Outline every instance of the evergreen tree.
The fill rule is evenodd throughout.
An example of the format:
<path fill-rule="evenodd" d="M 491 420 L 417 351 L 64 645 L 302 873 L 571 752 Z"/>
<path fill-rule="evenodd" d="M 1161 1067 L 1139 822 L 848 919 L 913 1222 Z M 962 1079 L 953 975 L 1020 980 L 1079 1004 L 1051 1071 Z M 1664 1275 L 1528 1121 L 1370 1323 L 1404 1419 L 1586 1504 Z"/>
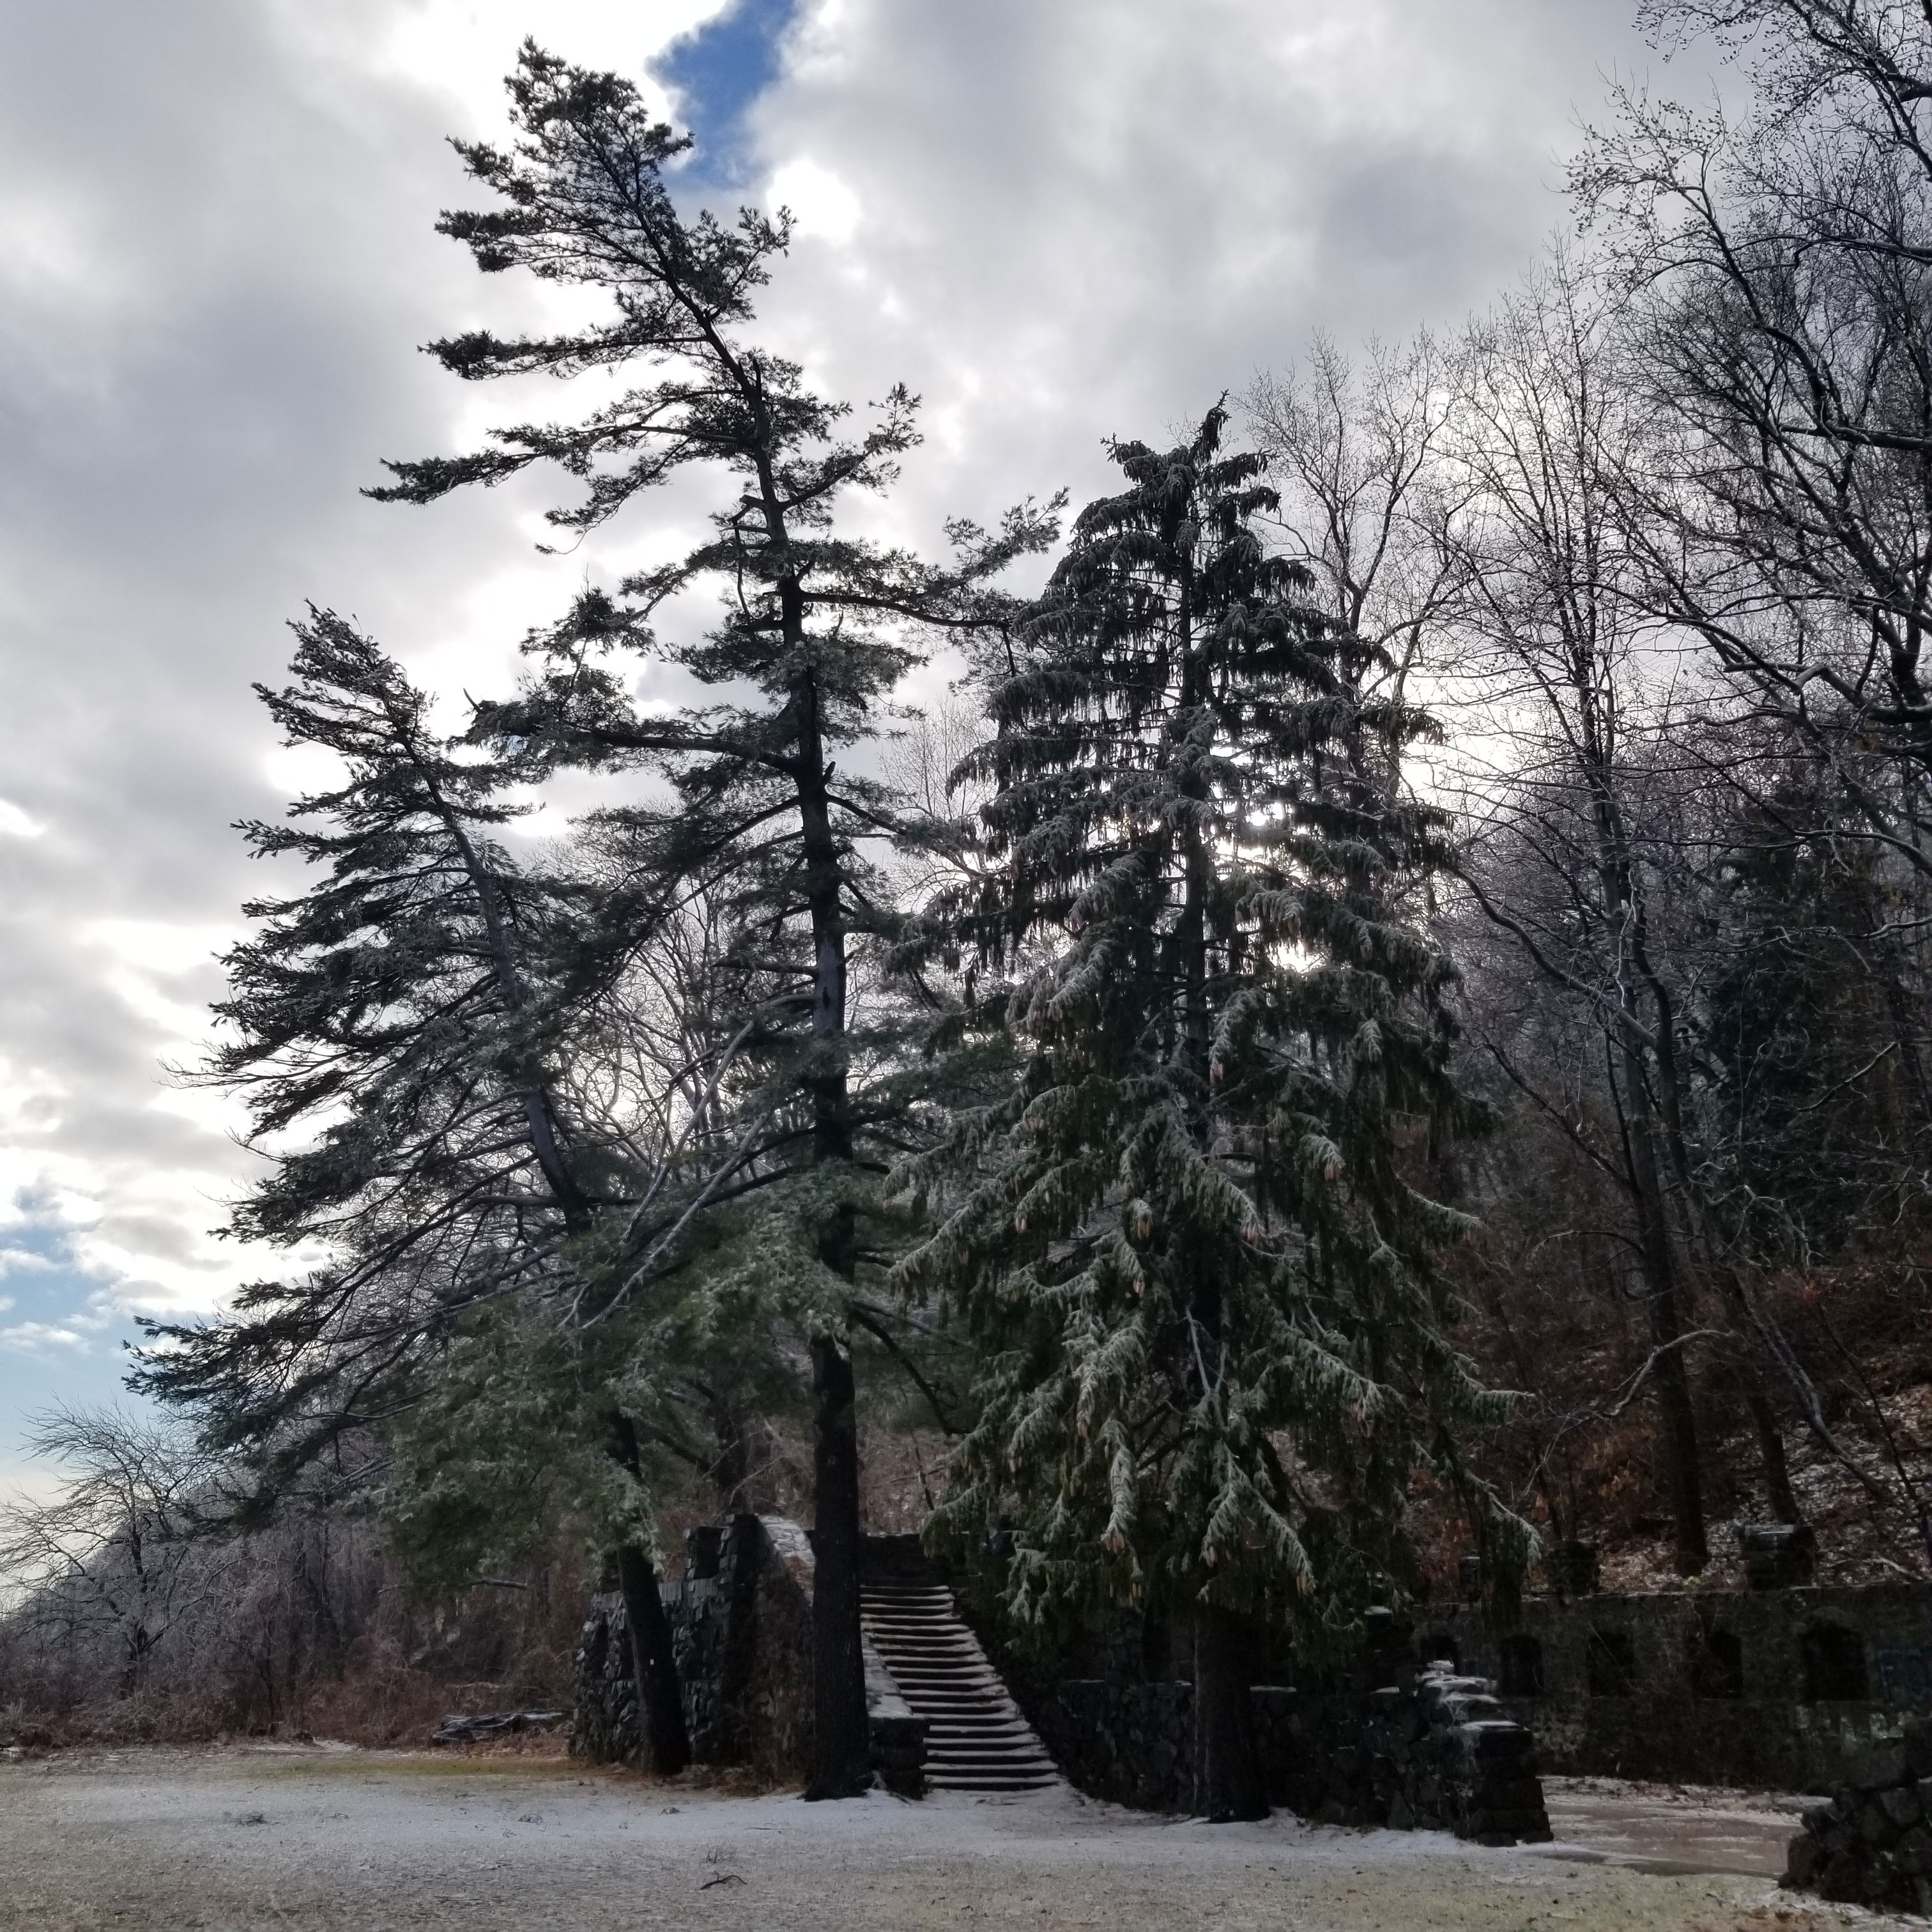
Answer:
<path fill-rule="evenodd" d="M 241 827 L 257 856 L 295 856 L 325 873 L 305 893 L 246 904 L 262 929 L 224 956 L 231 992 L 214 1010 L 227 1031 L 202 1078 L 244 1096 L 258 1142 L 319 1123 L 313 1144 L 282 1154 L 232 1214 L 235 1235 L 285 1246 L 321 1244 L 340 1258 L 300 1283 L 263 1282 L 243 1292 L 232 1318 L 190 1328 L 154 1328 L 171 1346 L 147 1358 L 142 1385 L 166 1399 L 196 1404 L 218 1442 L 269 1445 L 286 1468 L 380 1415 L 454 1306 L 554 1275 L 562 1244 L 588 1222 L 596 1189 L 556 1096 L 543 976 L 550 930 L 569 918 L 566 890 L 515 868 L 494 837 L 514 810 L 502 796 L 513 773 L 502 759 L 455 754 L 429 727 L 428 700 L 375 644 L 332 613 L 316 612 L 302 626 L 289 688 L 256 688 L 289 742 L 332 752 L 346 768 L 340 785 L 292 804 L 290 823 Z"/>
<path fill-rule="evenodd" d="M 198 1412 L 211 1445 L 248 1454 L 261 1476 L 252 1510 L 263 1510 L 318 1460 L 378 1426 L 414 1445 L 417 1478 L 390 1496 L 421 1555 L 438 1543 L 442 1564 L 503 1546 L 502 1504 L 512 1494 L 526 1523 L 542 1514 L 530 1484 L 483 1502 L 482 1470 L 544 1469 L 579 1513 L 610 1530 L 633 1604 L 641 1701 L 654 1767 L 674 1772 L 687 1760 L 680 1696 L 649 1558 L 648 1473 L 639 1443 L 675 1438 L 674 1365 L 661 1312 L 648 1310 L 552 1372 L 554 1312 L 580 1281 L 570 1257 L 614 1190 L 637 1191 L 621 1158 L 580 1132 L 558 1094 L 556 976 L 582 895 L 514 867 L 493 836 L 511 816 L 514 764 L 449 746 L 430 728 L 428 701 L 377 646 L 331 612 L 299 626 L 292 686 L 260 692 L 290 742 L 332 752 L 346 768 L 340 785 L 292 806 L 292 824 L 243 827 L 257 856 L 295 855 L 325 874 L 306 893 L 245 905 L 262 930 L 226 956 L 231 993 L 215 1010 L 230 1030 L 203 1078 L 245 1096 L 258 1139 L 319 1124 L 313 1143 L 284 1153 L 232 1216 L 232 1233 L 280 1246 L 322 1245 L 331 1258 L 304 1277 L 252 1285 L 226 1317 L 194 1325 L 152 1324 L 135 1387 Z M 422 1480 L 426 1416 L 444 1419 L 465 1396 L 480 1398 L 460 1442 L 491 1430 L 490 1456 L 456 1484 L 448 1454 L 434 1457 L 436 1480 Z M 511 1332 L 525 1341 L 527 1360 L 506 1384 L 473 1372 Z M 624 1372 L 642 1348 L 637 1328 L 650 1327 L 650 1386 Z"/>
<path fill-rule="evenodd" d="M 991 870 L 934 904 L 928 939 L 970 953 L 961 1030 L 1009 1033 L 1023 1062 L 1010 1095 L 958 1114 L 944 1146 L 904 1166 L 901 1179 L 940 1205 L 938 1226 L 897 1271 L 909 1294 L 940 1297 L 976 1337 L 986 1364 L 940 1521 L 962 1540 L 1010 1523 L 1009 1608 L 1026 1623 L 1139 1600 L 1188 1615 L 1194 1630 L 1199 1808 L 1218 1818 L 1266 1811 L 1249 1732 L 1244 1634 L 1263 1617 L 1317 1646 L 1344 1637 L 1374 1590 L 1413 1579 L 1400 1526 L 1414 1472 L 1424 1466 L 1462 1485 L 1498 1569 L 1521 1564 L 1527 1534 L 1463 1468 L 1457 1432 L 1496 1411 L 1445 1336 L 1457 1311 L 1430 1259 L 1464 1224 L 1412 1180 L 1426 1140 L 1468 1124 L 1450 1072 L 1451 965 L 1419 930 L 1403 894 L 1438 859 L 1439 815 L 1393 794 L 1390 760 L 1428 722 L 1398 704 L 1358 698 L 1368 649 L 1312 608 L 1300 568 L 1264 551 L 1254 523 L 1275 506 L 1254 457 L 1224 452 L 1219 407 L 1184 447 L 1113 446 L 1126 487 L 1087 508 L 992 693 L 996 735 L 965 769 L 994 788 L 981 817 Z"/>
<path fill-rule="evenodd" d="M 638 930 L 670 914 L 695 883 L 736 897 L 736 934 L 721 988 L 732 988 L 708 1122 L 716 1160 L 668 1234 L 634 1212 L 610 1257 L 602 1319 L 656 1268 L 685 1265 L 715 1214 L 729 1216 L 707 1262 L 722 1294 L 781 1288 L 806 1330 L 816 1398 L 815 1770 L 809 1796 L 843 1796 L 870 1782 L 856 1587 L 859 1491 L 848 1323 L 860 1270 L 883 1256 L 873 1214 L 905 1086 L 872 1076 L 890 1060 L 891 1037 L 854 1034 L 853 957 L 894 923 L 868 851 L 900 829 L 888 794 L 854 770 L 853 748 L 876 731 L 891 690 L 916 660 L 908 622 L 976 626 L 994 610 L 985 584 L 1012 556 L 1047 539 L 1046 520 L 1023 509 L 993 534 L 956 526 L 962 560 L 948 571 L 837 531 L 833 508 L 842 491 L 885 490 L 915 438 L 915 398 L 896 387 L 863 434 L 842 438 L 845 408 L 812 393 L 798 367 L 748 339 L 754 296 L 788 241 L 788 220 L 742 210 L 734 226 L 679 213 L 664 172 L 689 143 L 650 118 L 628 82 L 568 67 L 527 43 L 508 83 L 516 145 L 458 144 L 468 171 L 500 204 L 441 220 L 488 273 L 514 268 L 610 297 L 607 320 L 541 340 L 472 332 L 430 345 L 444 366 L 465 380 L 645 366 L 658 376 L 574 421 L 504 428 L 484 452 L 390 466 L 397 480 L 377 496 L 416 502 L 552 464 L 584 485 L 580 500 L 550 513 L 560 530 L 586 532 L 689 464 L 715 465 L 730 483 L 709 537 L 680 561 L 586 596 L 537 649 L 547 662 L 523 702 L 490 712 L 486 725 L 556 758 L 643 765 L 671 781 L 675 797 L 631 812 Z M 603 656 L 628 647 L 722 690 L 719 703 L 662 716 L 638 715 Z M 664 600 L 708 578 L 724 590 L 724 620 L 706 638 L 682 645 L 657 639 L 650 624 Z"/>

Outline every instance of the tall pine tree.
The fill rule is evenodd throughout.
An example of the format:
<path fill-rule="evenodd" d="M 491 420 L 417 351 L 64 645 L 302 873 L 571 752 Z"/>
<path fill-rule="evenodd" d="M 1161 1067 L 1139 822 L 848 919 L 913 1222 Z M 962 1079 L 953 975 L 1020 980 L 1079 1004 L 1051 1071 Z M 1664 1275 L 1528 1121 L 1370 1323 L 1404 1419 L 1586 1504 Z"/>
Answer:
<path fill-rule="evenodd" d="M 994 736 L 965 771 L 993 788 L 981 814 L 988 872 L 934 905 L 929 938 L 970 956 L 963 1026 L 1010 1033 L 1023 1064 L 1011 1096 L 957 1115 L 946 1144 L 900 1172 L 940 1208 L 939 1225 L 898 1270 L 908 1293 L 940 1298 L 971 1330 L 987 1364 L 941 1519 L 962 1537 L 1010 1524 L 1009 1608 L 1024 1622 L 1141 1600 L 1186 1618 L 1194 1634 L 1198 1808 L 1217 1818 L 1266 1811 L 1249 1728 L 1245 1637 L 1261 1618 L 1320 1642 L 1343 1637 L 1373 1589 L 1412 1574 L 1400 1528 L 1414 1472 L 1426 1466 L 1463 1486 L 1496 1552 L 1522 1557 L 1523 1532 L 1463 1470 L 1457 1434 L 1494 1408 L 1446 1337 L 1456 1312 L 1430 1258 L 1463 1224 L 1414 1184 L 1417 1153 L 1466 1117 L 1450 1074 L 1451 966 L 1415 924 L 1404 892 L 1436 862 L 1438 817 L 1391 794 L 1390 758 L 1427 720 L 1358 697 L 1366 648 L 1311 608 L 1302 572 L 1264 550 L 1255 520 L 1275 506 L 1254 457 L 1224 452 L 1218 407 L 1182 448 L 1113 447 L 1126 488 L 1088 507 L 993 688 Z"/>
<path fill-rule="evenodd" d="M 464 380 L 645 368 L 656 376 L 573 421 L 504 428 L 484 452 L 398 464 L 380 498 L 418 502 L 551 464 L 584 485 L 580 500 L 550 514 L 562 531 L 587 532 L 687 466 L 712 466 L 729 487 L 707 538 L 680 561 L 586 596 L 540 646 L 548 659 L 522 703 L 495 711 L 488 724 L 561 758 L 643 766 L 671 782 L 673 796 L 632 812 L 639 919 L 669 916 L 693 880 L 736 894 L 729 1077 L 715 1082 L 716 1163 L 669 1242 L 634 1215 L 610 1271 L 612 1306 L 652 1266 L 674 1264 L 714 1210 L 732 1218 L 711 1264 L 733 1294 L 747 1274 L 782 1281 L 806 1330 L 816 1403 L 815 1771 L 808 1796 L 842 1796 L 870 1781 L 857 1599 L 858 1468 L 849 1322 L 860 1272 L 882 1256 L 871 1220 L 904 1090 L 870 1077 L 890 1043 L 854 1036 L 852 956 L 894 923 L 867 852 L 901 830 L 886 793 L 854 770 L 853 748 L 876 732 L 890 692 L 915 661 L 908 623 L 975 624 L 987 614 L 986 580 L 1016 553 L 1046 540 L 1043 519 L 1018 512 L 994 535 L 957 526 L 962 560 L 947 571 L 838 531 L 834 508 L 844 491 L 885 490 L 915 440 L 915 398 L 892 388 L 869 430 L 843 438 L 844 406 L 814 394 L 796 365 L 752 341 L 752 298 L 788 242 L 788 220 L 742 210 L 734 226 L 680 213 L 664 172 L 689 143 L 650 118 L 628 82 L 572 68 L 527 43 L 508 84 L 515 145 L 458 144 L 470 174 L 498 198 L 490 210 L 447 214 L 439 224 L 490 273 L 515 267 L 609 298 L 605 320 L 534 340 L 472 332 L 430 345 L 444 366 Z M 715 705 L 640 716 L 604 656 L 624 648 L 676 666 L 721 694 Z M 722 622 L 695 643 L 660 640 L 650 626 L 664 600 L 708 579 L 724 592 Z"/>
<path fill-rule="evenodd" d="M 680 1696 L 650 1560 L 646 1460 L 652 1444 L 675 1444 L 703 1346 L 690 1318 L 658 1302 L 584 1347 L 554 1332 L 581 1285 L 579 1258 L 602 1209 L 640 1192 L 634 1158 L 577 1124 L 560 1091 L 567 1050 L 556 982 L 585 910 L 581 888 L 517 867 L 499 843 L 518 766 L 446 741 L 432 727 L 430 702 L 379 646 L 332 612 L 299 624 L 293 685 L 260 693 L 290 742 L 333 754 L 342 782 L 293 805 L 290 823 L 243 827 L 257 856 L 297 856 L 321 873 L 305 892 L 244 906 L 260 929 L 226 956 L 225 1037 L 202 1077 L 244 1096 L 260 1141 L 316 1129 L 309 1144 L 285 1150 L 232 1216 L 233 1234 L 281 1246 L 321 1246 L 329 1258 L 307 1275 L 253 1284 L 224 1317 L 197 1324 L 152 1324 L 134 1386 L 197 1412 L 211 1443 L 246 1455 L 261 1478 L 251 1508 L 266 1509 L 322 1460 L 380 1434 L 403 1442 L 404 1478 L 351 1454 L 362 1483 L 388 1489 L 420 1548 L 436 1525 L 446 1558 L 501 1522 L 439 1456 L 433 1480 L 409 1480 L 409 1462 L 424 1464 L 424 1420 L 466 1399 L 473 1425 L 488 1416 L 493 1470 L 544 1468 L 562 1480 L 574 1510 L 609 1531 L 630 1601 L 647 1754 L 655 1769 L 674 1773 L 688 1759 Z M 514 1398 L 470 1368 L 508 1332 L 528 1339 Z"/>
<path fill-rule="evenodd" d="M 310 1144 L 284 1151 L 232 1214 L 235 1235 L 279 1246 L 320 1245 L 336 1258 L 300 1282 L 265 1282 L 243 1292 L 231 1317 L 192 1328 L 156 1329 L 172 1346 L 147 1360 L 143 1385 L 166 1399 L 196 1405 L 217 1441 L 271 1452 L 268 1470 L 292 1469 L 382 1414 L 412 1373 L 423 1343 L 458 1304 L 554 1280 L 564 1243 L 589 1224 L 594 1186 L 558 1098 L 547 976 L 552 934 L 575 910 L 559 880 L 524 874 L 497 843 L 513 772 L 500 758 L 455 753 L 430 724 L 428 700 L 376 645 L 332 612 L 296 626 L 296 682 L 280 692 L 256 687 L 290 744 L 332 753 L 343 768 L 340 784 L 295 802 L 288 822 L 242 827 L 257 856 L 296 856 L 322 872 L 307 891 L 244 906 L 260 929 L 224 957 L 231 990 L 214 1010 L 226 1034 L 202 1077 L 244 1097 L 255 1138 L 269 1143 L 304 1126 L 320 1130 Z"/>

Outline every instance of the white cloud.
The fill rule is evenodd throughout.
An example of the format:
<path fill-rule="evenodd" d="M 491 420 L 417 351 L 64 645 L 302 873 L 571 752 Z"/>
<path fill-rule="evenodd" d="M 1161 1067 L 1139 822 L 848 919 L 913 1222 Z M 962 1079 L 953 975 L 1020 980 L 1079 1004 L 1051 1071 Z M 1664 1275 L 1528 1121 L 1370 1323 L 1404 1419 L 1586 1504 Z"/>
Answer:
<path fill-rule="evenodd" d="M 76 1326 L 27 1322 L 0 1328 L 0 1350 L 29 1354 L 42 1354 L 58 1351 L 84 1352 L 90 1344 L 88 1336 Z"/>
<path fill-rule="evenodd" d="M 628 72 L 718 8 L 708 0 L 212 0 L 187 8 L 84 5 L 0 9 L 0 168 L 10 186 L 0 261 L 32 285 L 8 310 L 0 371 L 0 635 L 14 700 L 0 718 L 0 1221 L 13 1251 L 34 1239 L 82 1279 L 80 1315 L 39 1306 L 40 1273 L 14 1277 L 33 1316 L 0 1332 L 5 1348 L 57 1366 L 128 1309 L 205 1310 L 249 1277 L 296 1269 L 308 1257 L 250 1255 L 208 1235 L 260 1160 L 234 1144 L 232 1104 L 169 1085 L 161 1064 L 200 1041 L 242 899 L 295 878 L 248 861 L 232 826 L 331 776 L 326 764 L 282 751 L 249 686 L 280 683 L 305 598 L 357 616 L 460 716 L 462 697 L 506 688 L 523 630 L 554 615 L 582 580 L 675 552 L 712 502 L 696 478 L 563 557 L 533 554 L 554 483 L 530 480 L 416 511 L 362 499 L 381 460 L 459 448 L 519 410 L 567 409 L 586 389 L 471 388 L 444 376 L 416 345 L 467 326 L 542 327 L 568 305 L 512 277 L 480 278 L 433 224 L 466 191 L 443 136 L 501 133 L 500 74 L 530 27 L 569 58 Z M 796 207 L 798 242 L 763 296 L 764 331 L 834 392 L 861 404 L 902 377 L 926 398 L 928 437 L 896 502 L 864 512 L 882 532 L 929 547 L 946 512 L 989 513 L 1023 494 L 1104 484 L 1103 436 L 1156 434 L 1327 326 L 1343 338 L 1452 320 L 1516 271 L 1561 212 L 1547 186 L 1603 68 L 1631 57 L 1630 0 L 805 0 L 783 79 L 749 116 L 752 188 Z M 706 621 L 702 598 L 668 610 L 667 625 Z"/>
<path fill-rule="evenodd" d="M 376 37 L 374 67 L 457 96 L 479 123 L 487 123 L 502 112 L 503 76 L 526 34 L 579 65 L 616 70 L 649 87 L 642 70 L 644 60 L 722 10 L 728 0 L 572 0 L 533 10 L 526 0 L 414 0 L 414 4 L 393 9 L 386 33 Z M 298 9 L 312 31 L 326 33 L 329 8 L 304 5 Z M 662 111 L 663 92 L 652 86 L 650 90 Z"/>
<path fill-rule="evenodd" d="M 836 243 L 849 242 L 862 218 L 862 205 L 851 188 L 837 175 L 806 155 L 785 162 L 772 173 L 768 196 L 774 207 L 788 208 L 796 218 L 800 232 Z"/>

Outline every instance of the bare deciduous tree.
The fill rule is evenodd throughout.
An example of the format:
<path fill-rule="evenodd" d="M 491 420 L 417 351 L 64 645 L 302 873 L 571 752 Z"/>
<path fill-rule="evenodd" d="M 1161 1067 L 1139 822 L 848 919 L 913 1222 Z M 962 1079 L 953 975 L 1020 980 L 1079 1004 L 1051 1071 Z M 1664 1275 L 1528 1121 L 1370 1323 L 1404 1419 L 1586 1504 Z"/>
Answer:
<path fill-rule="evenodd" d="M 182 1427 L 130 1416 L 121 1410 L 57 1408 L 32 1418 L 26 1444 L 32 1454 L 50 1459 L 68 1473 L 54 1495 L 40 1502 L 20 1497 L 0 1510 L 0 1576 L 8 1579 L 18 1613 L 58 1624 L 69 1639 L 109 1651 L 117 1658 L 116 1681 L 120 1695 L 133 1694 L 178 1620 L 220 1585 L 221 1568 L 202 1562 L 194 1532 L 214 1501 L 218 1466 Z"/>

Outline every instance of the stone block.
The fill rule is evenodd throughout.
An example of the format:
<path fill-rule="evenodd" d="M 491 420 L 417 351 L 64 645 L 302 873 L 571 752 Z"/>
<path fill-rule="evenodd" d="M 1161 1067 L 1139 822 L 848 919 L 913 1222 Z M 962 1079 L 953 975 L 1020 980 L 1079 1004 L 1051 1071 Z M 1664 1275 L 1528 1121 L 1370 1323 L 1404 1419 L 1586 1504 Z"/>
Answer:
<path fill-rule="evenodd" d="M 1755 1592 L 1804 1587 L 1813 1581 L 1816 1542 L 1808 1528 L 1785 1524 L 1741 1526 L 1738 1532 L 1748 1586 Z"/>
<path fill-rule="evenodd" d="M 1896 1840 L 1899 1829 L 1880 1802 L 1874 1799 L 1862 1808 L 1857 1824 L 1858 1835 L 1868 1846 L 1881 1848 L 1888 1846 Z"/>
<path fill-rule="evenodd" d="M 1879 1801 L 1893 1823 L 1902 1829 L 1917 1823 L 1923 1814 L 1922 1795 L 1916 1783 L 1905 1783 L 1880 1792 Z"/>
<path fill-rule="evenodd" d="M 1904 1738 L 1868 1739 L 1846 1750 L 1845 1761 L 1848 1783 L 1863 1792 L 1901 1784 L 1907 1774 L 1907 1754 Z"/>
<path fill-rule="evenodd" d="M 1864 1873 L 1861 1861 L 1852 1853 L 1848 1851 L 1833 1853 L 1826 1858 L 1816 1879 L 1816 1888 L 1822 1897 L 1835 1903 L 1862 1903 L 1864 1892 Z"/>
<path fill-rule="evenodd" d="M 1816 1877 L 1822 1853 L 1818 1840 L 1808 1830 L 1793 1837 L 1788 1843 L 1786 1866 L 1780 1882 L 1787 1888 L 1801 1889 L 1810 1888 Z"/>
<path fill-rule="evenodd" d="M 1922 1822 L 1904 1831 L 1893 1850 L 1893 1857 L 1900 1870 L 1911 1876 L 1932 1878 L 1932 1831 Z"/>
<path fill-rule="evenodd" d="M 1493 1807 L 1522 1810 L 1542 1810 L 1543 1801 L 1540 1781 L 1533 1778 L 1518 1778 L 1484 1784 L 1480 1792 L 1483 1802 Z"/>
<path fill-rule="evenodd" d="M 1483 1761 L 1520 1761 L 1528 1759 L 1534 1750 L 1533 1736 L 1525 1727 L 1510 1720 L 1484 1719 L 1459 1725 L 1456 1733 L 1468 1754 Z"/>

